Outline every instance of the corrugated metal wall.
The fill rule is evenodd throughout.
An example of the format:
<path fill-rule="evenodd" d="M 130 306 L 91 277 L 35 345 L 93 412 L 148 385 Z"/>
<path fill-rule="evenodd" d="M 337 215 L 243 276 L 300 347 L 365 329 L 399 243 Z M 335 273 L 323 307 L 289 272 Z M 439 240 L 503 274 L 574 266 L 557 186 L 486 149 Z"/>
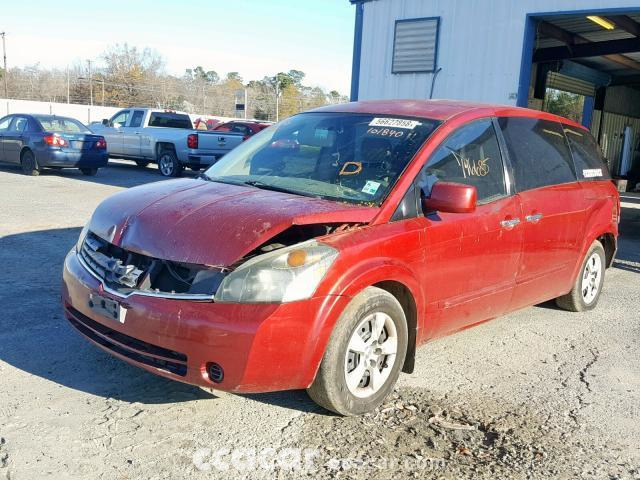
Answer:
<path fill-rule="evenodd" d="M 592 134 L 597 138 L 597 137 L 599 130 L 600 122 L 602 114 L 603 113 L 599 110 L 594 110 L 592 119 L 591 130 Z"/>
<path fill-rule="evenodd" d="M 364 3 L 362 51 L 359 86 L 359 99 L 392 98 L 428 98 L 433 77 L 430 73 L 407 74 L 392 74 L 393 33 L 396 20 L 437 16 L 441 18 L 438 64 L 442 69 L 435 82 L 434 98 L 450 98 L 510 104 L 515 104 L 518 88 L 523 44 L 526 14 L 612 8 L 639 8 L 636 0 L 411 0 L 378 0 Z"/>
<path fill-rule="evenodd" d="M 605 99 L 605 111 L 623 115 L 640 117 L 640 91 L 628 87 L 620 86 L 607 88 Z"/>
<path fill-rule="evenodd" d="M 631 155 L 633 160 L 637 151 L 638 140 L 640 139 L 640 118 L 636 118 L 627 116 L 610 113 L 605 111 L 603 116 L 602 129 L 600 135 L 600 142 L 603 152 L 609 163 L 612 173 L 617 174 L 619 171 L 625 129 L 628 125 L 632 128 L 633 134 L 632 142 L 634 153 Z M 595 131 L 596 136 L 599 130 Z"/>
<path fill-rule="evenodd" d="M 623 146 L 625 128 L 630 125 L 633 133 L 632 144 L 633 148 L 632 155 L 632 160 L 640 155 L 638 144 L 640 140 L 640 93 L 627 87 L 609 87 L 605 99 L 604 112 L 595 111 L 593 116 L 591 130 L 594 136 L 598 139 L 604 154 L 608 160 L 612 173 L 618 174 Z M 627 112 L 627 114 L 620 114 L 620 112 Z"/>

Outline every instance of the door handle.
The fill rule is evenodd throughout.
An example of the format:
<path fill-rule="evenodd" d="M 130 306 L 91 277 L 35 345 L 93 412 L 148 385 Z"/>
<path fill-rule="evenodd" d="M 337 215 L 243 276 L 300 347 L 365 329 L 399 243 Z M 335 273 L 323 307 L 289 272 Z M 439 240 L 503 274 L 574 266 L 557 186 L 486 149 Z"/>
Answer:
<path fill-rule="evenodd" d="M 136 135 L 140 135 L 142 133 L 140 132 L 135 132 Z"/>
<path fill-rule="evenodd" d="M 507 229 L 511 229 L 518 225 L 520 223 L 520 219 L 519 218 L 515 218 L 513 219 L 506 219 L 501 221 L 500 223 L 502 227 Z"/>
<path fill-rule="evenodd" d="M 526 221 L 533 223 L 537 223 L 539 220 L 543 218 L 543 215 L 539 213 L 532 215 L 528 215 L 525 217 Z"/>

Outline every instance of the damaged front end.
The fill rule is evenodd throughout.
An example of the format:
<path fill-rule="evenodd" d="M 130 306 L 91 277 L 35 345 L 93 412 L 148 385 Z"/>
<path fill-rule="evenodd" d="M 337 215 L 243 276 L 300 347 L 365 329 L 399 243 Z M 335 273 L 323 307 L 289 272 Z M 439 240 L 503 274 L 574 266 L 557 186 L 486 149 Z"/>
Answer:
<path fill-rule="evenodd" d="M 89 272 L 102 283 L 104 289 L 114 295 L 121 297 L 140 295 L 200 301 L 213 301 L 225 303 L 282 303 L 308 298 L 312 295 L 338 254 L 337 250 L 315 239 L 356 228 L 361 224 L 330 223 L 326 224 L 294 225 L 281 232 L 228 267 L 219 267 L 200 265 L 155 258 L 114 245 L 88 230 L 84 233 L 77 246 L 77 254 L 80 261 Z"/>
<path fill-rule="evenodd" d="M 89 231 L 78 247 L 78 258 L 85 268 L 102 283 L 105 290 L 117 296 L 124 297 L 135 294 L 140 295 L 170 297 L 203 301 L 212 300 L 225 275 L 225 269 L 177 262 L 154 258 L 124 249 L 112 244 Z"/>

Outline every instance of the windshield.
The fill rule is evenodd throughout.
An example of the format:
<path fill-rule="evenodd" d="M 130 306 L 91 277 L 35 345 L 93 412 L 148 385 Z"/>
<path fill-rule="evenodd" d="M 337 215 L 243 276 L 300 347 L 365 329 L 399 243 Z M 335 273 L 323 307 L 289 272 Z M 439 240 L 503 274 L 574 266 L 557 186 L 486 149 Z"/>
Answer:
<path fill-rule="evenodd" d="M 260 188 L 291 192 L 296 194 L 367 205 L 380 205 L 415 154 L 439 124 L 436 120 L 367 114 L 329 113 L 306 113 L 291 117 L 262 131 L 227 154 L 205 172 L 205 177 L 214 181 L 252 185 Z"/>
<path fill-rule="evenodd" d="M 44 131 L 55 133 L 92 133 L 80 122 L 70 118 L 56 117 L 51 117 L 35 116 L 36 120 L 40 123 Z"/>

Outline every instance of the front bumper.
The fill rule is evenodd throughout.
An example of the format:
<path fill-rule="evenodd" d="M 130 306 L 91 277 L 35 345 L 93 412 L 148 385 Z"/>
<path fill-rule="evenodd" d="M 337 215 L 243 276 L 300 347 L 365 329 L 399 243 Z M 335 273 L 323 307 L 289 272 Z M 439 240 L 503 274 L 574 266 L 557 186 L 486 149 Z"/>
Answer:
<path fill-rule="evenodd" d="M 259 392 L 307 388 L 313 380 L 324 350 L 324 345 L 319 345 L 319 339 L 328 337 L 326 329 L 331 327 L 348 301 L 347 297 L 336 296 L 318 297 L 303 301 L 284 304 L 225 304 L 171 299 L 134 295 L 123 299 L 104 292 L 101 283 L 82 266 L 73 249 L 65 259 L 62 296 L 66 316 L 72 325 L 95 344 L 119 358 L 153 373 L 187 383 L 240 393 Z M 117 300 L 127 311 L 124 323 L 94 312 L 88 305 L 89 293 L 94 293 Z M 219 383 L 214 383 L 207 374 L 207 367 L 211 361 L 219 364 L 224 370 L 224 379 Z"/>
<path fill-rule="evenodd" d="M 95 168 L 106 167 L 108 163 L 108 153 L 106 151 L 72 151 L 61 149 L 45 149 L 36 153 L 38 164 L 43 167 L 83 168 Z"/>

